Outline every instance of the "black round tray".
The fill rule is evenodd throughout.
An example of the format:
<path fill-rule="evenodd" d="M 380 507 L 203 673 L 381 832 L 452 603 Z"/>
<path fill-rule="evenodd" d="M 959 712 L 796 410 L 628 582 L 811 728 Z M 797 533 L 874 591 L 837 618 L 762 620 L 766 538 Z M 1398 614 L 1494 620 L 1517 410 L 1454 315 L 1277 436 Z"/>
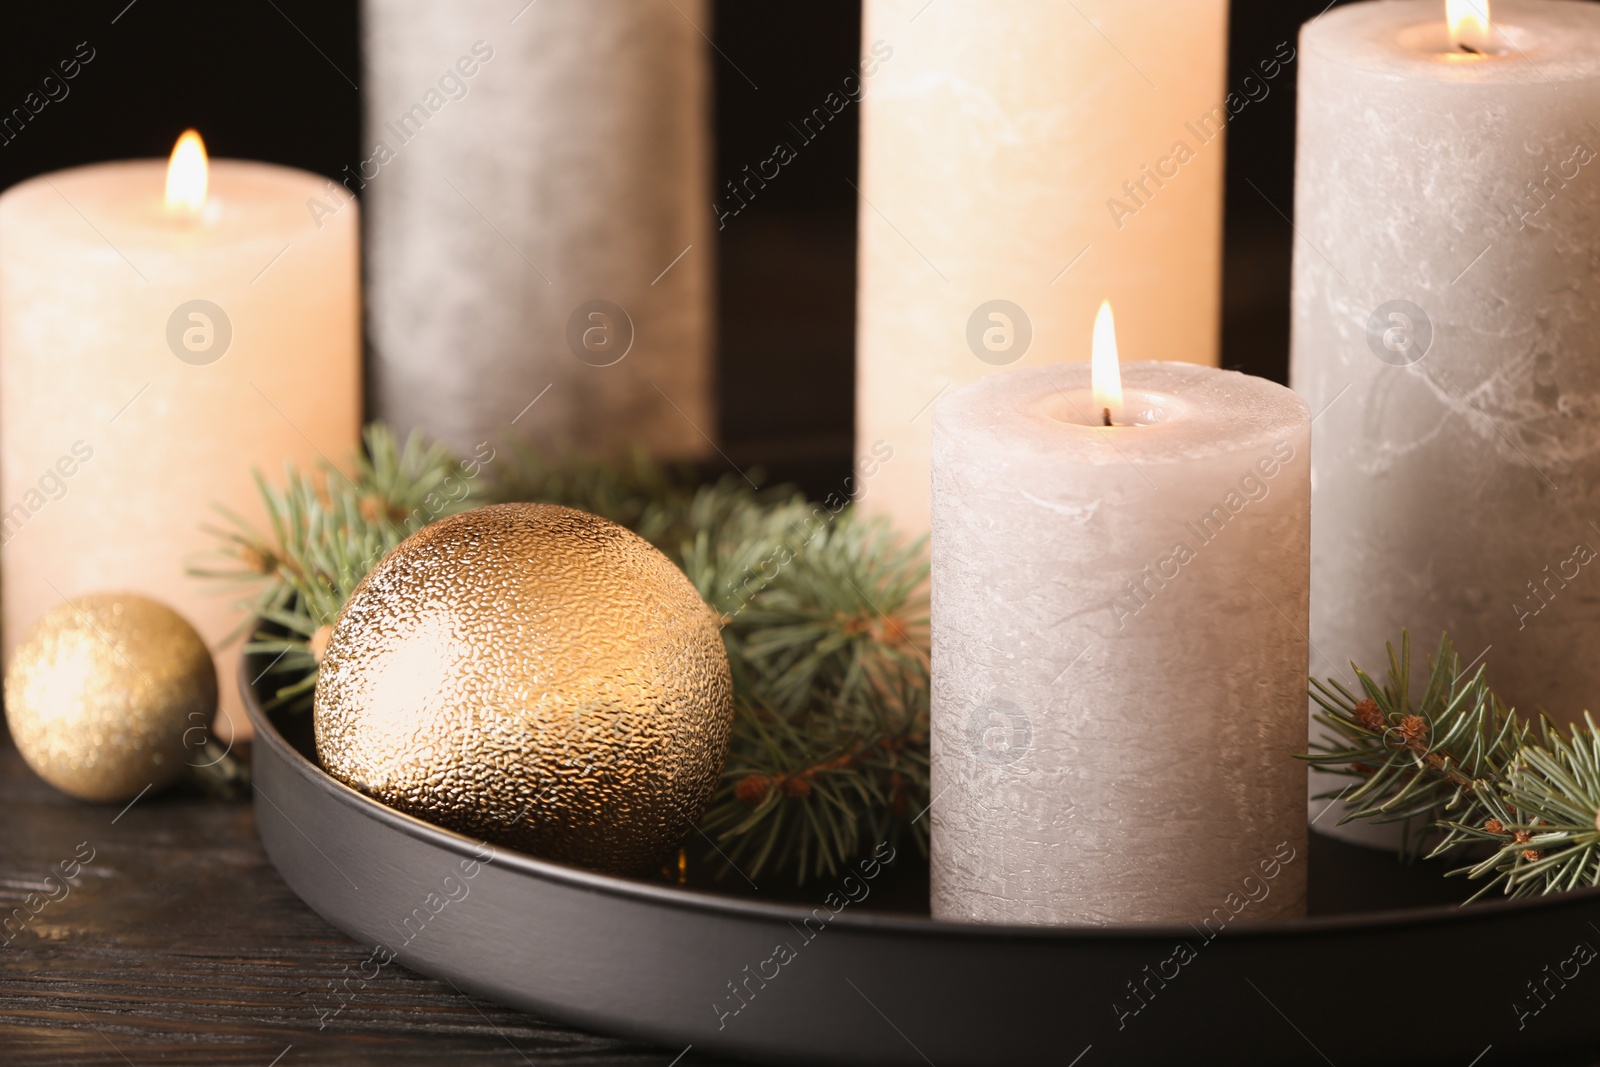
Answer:
<path fill-rule="evenodd" d="M 266 714 L 247 680 L 260 667 L 248 658 L 240 681 L 256 737 L 253 753 L 257 824 L 265 849 L 290 887 L 329 922 L 374 948 L 349 985 L 379 981 L 392 961 L 534 1014 L 603 1032 L 760 1061 L 868 1065 L 1106 1065 L 1214 1062 L 1245 1064 L 1408 1064 L 1582 1063 L 1600 1056 L 1600 1021 L 1590 1009 L 1600 981 L 1581 946 L 1600 946 L 1600 889 L 1464 908 L 1436 901 L 1467 896 L 1467 883 L 1314 834 L 1310 856 L 1313 918 L 1253 926 L 1233 923 L 1209 939 L 1195 926 L 1007 927 L 938 923 L 921 914 L 878 910 L 895 887 L 915 886 L 926 864 L 905 852 L 873 878 L 823 880 L 794 903 L 604 876 L 484 844 L 385 807 L 336 781 L 318 768 L 305 715 L 281 723 Z M 863 895 L 835 913 L 824 901 Z M 1420 901 L 1408 910 L 1351 911 Z"/>

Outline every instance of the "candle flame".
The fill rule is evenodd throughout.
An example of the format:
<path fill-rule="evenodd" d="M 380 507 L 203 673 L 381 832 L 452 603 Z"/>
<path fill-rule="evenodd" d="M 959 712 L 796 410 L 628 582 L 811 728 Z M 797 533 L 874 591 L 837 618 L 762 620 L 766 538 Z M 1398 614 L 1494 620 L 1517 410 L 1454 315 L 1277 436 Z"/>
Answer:
<path fill-rule="evenodd" d="M 1446 0 L 1446 9 L 1451 45 L 1457 50 L 1475 53 L 1484 53 L 1490 51 L 1491 33 L 1489 0 Z"/>
<path fill-rule="evenodd" d="M 177 141 L 170 157 L 165 190 L 165 204 L 169 212 L 191 218 L 198 217 L 206 204 L 208 188 L 208 158 L 203 141 L 195 129 L 185 130 Z"/>
<path fill-rule="evenodd" d="M 1097 415 L 1103 414 L 1109 424 L 1121 418 L 1123 411 L 1123 396 L 1118 351 L 1113 314 L 1109 300 L 1103 300 L 1094 323 L 1091 364 L 1092 391 Z"/>

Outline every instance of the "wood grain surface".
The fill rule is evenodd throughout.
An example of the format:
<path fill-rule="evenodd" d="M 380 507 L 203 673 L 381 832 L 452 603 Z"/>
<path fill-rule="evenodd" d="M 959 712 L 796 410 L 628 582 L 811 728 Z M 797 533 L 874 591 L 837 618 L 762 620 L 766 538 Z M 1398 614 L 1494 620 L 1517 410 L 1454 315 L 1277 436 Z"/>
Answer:
<path fill-rule="evenodd" d="M 654 1048 L 579 1032 L 492 1004 L 393 964 L 341 1005 L 331 990 L 371 953 L 304 906 L 278 876 L 258 843 L 251 804 L 218 802 L 184 790 L 143 797 L 130 806 L 84 804 L 59 794 L 32 774 L 7 739 L 0 757 L 0 1065 L 103 1065 L 190 1064 L 296 1067 L 306 1064 L 566 1064 L 683 1067 L 706 1062 L 691 1050 Z"/>

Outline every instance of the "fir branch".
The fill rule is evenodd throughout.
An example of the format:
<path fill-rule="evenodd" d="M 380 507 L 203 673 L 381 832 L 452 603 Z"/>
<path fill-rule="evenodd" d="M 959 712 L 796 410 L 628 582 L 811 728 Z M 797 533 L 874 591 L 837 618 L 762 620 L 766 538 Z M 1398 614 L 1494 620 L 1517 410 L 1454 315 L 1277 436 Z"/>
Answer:
<path fill-rule="evenodd" d="M 914 821 L 927 805 L 928 663 L 926 653 L 925 559 L 920 545 L 900 546 L 886 523 L 861 521 L 848 509 L 835 510 L 794 497 L 769 505 L 728 484 L 698 495 L 689 522 L 695 537 L 684 549 L 683 567 L 710 604 L 723 613 L 724 633 L 741 702 L 725 779 L 701 828 L 722 843 L 727 859 L 755 878 L 769 864 L 802 880 L 831 873 L 873 841 L 909 836 L 925 852 L 927 824 Z"/>
<path fill-rule="evenodd" d="M 1448 873 L 1485 881 L 1469 900 L 1477 900 L 1495 889 L 1512 898 L 1600 883 L 1600 737 L 1590 716 L 1565 734 L 1541 714 L 1532 724 L 1500 701 L 1487 683 L 1483 666 L 1466 677 L 1448 636 L 1442 637 L 1437 654 L 1430 660 L 1427 685 L 1417 701 L 1410 698 L 1410 638 L 1403 633 L 1399 655 L 1389 646 L 1389 675 L 1383 686 L 1356 667 L 1359 694 L 1334 680 L 1312 683 L 1311 695 L 1321 709 L 1314 719 L 1329 731 L 1305 758 L 1314 765 L 1359 779 L 1360 786 L 1338 793 L 1351 807 L 1341 821 L 1406 822 L 1408 831 L 1429 826 L 1437 839 L 1427 853 L 1430 858 L 1475 849 L 1488 855 Z M 1411 838 L 1403 847 L 1409 854 L 1421 851 L 1421 842 Z"/>
<path fill-rule="evenodd" d="M 836 871 L 878 840 L 910 838 L 926 852 L 926 822 L 909 822 L 926 807 L 928 773 L 926 711 L 914 702 L 902 710 L 898 722 L 886 721 L 868 729 L 852 730 L 827 715 L 793 718 L 739 700 L 734 736 L 723 784 L 699 828 L 723 845 L 724 859 L 752 879 L 770 868 L 788 873 L 798 882 Z"/>
<path fill-rule="evenodd" d="M 607 517 L 636 531 L 672 558 L 721 618 L 735 683 L 736 717 L 727 770 L 700 828 L 714 844 L 706 859 L 734 865 L 753 877 L 779 870 L 797 881 L 832 873 L 875 841 L 909 837 L 926 852 L 928 693 L 925 555 L 921 544 L 899 545 L 886 524 L 861 521 L 846 507 L 830 508 L 787 490 L 756 491 L 740 478 L 696 488 L 688 470 L 664 468 L 637 451 L 619 462 L 570 452 L 554 458 L 522 448 L 495 464 L 488 487 L 470 478 L 482 464 L 460 463 L 414 434 L 402 447 L 384 426 L 373 424 L 352 478 L 326 467 L 308 475 L 290 469 L 280 490 L 258 478 L 270 528 L 265 534 L 226 512 L 215 563 L 196 572 L 244 587 L 250 614 L 269 625 L 246 648 L 272 656 L 270 707 L 309 708 L 321 652 L 339 610 L 362 577 L 385 554 L 426 522 L 483 502 L 526 500 L 564 504 Z"/>
<path fill-rule="evenodd" d="M 488 494 L 497 501 L 532 501 L 560 504 L 595 514 L 631 529 L 655 544 L 676 543 L 682 535 L 678 525 L 695 493 L 691 470 L 681 467 L 666 467 L 656 463 L 642 447 L 631 451 L 616 461 L 567 449 L 554 457 L 521 443 L 513 447 L 507 462 L 498 466 Z"/>
<path fill-rule="evenodd" d="M 191 574 L 224 582 L 244 593 L 243 605 L 252 619 L 271 623 L 281 634 L 255 634 L 245 651 L 273 656 L 266 674 L 277 683 L 267 706 L 270 711 L 286 705 L 308 706 L 322 652 L 335 617 L 356 585 L 384 554 L 425 524 L 480 503 L 483 490 L 467 473 L 473 468 L 415 432 L 402 444 L 381 424 L 371 424 L 364 433 L 366 451 L 355 459 L 353 478 L 327 463 L 308 474 L 287 467 L 283 489 L 274 489 L 257 471 L 256 478 L 270 529 L 263 533 L 235 513 L 217 507 L 228 526 L 207 528 L 220 542 L 209 563 L 191 568 Z"/>

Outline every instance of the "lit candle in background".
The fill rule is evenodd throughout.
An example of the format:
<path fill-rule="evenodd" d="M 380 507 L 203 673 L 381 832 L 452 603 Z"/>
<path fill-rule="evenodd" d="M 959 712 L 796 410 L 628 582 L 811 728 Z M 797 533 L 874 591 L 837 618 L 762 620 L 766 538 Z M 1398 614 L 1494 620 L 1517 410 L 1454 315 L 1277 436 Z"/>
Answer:
<path fill-rule="evenodd" d="M 1007 365 L 1080 358 L 1077 331 L 1105 294 L 1148 303 L 1152 311 L 1127 327 L 1132 348 L 1215 366 L 1219 336 L 1223 131 L 1241 96 L 1226 93 L 1227 7 L 1225 0 L 1009 0 L 1001 5 L 974 0 L 866 0 L 862 48 L 874 58 L 862 102 L 856 395 L 858 454 L 883 441 L 894 452 L 861 495 L 866 512 L 890 516 L 906 535 L 921 536 L 929 525 L 929 404 L 941 393 Z"/>
<path fill-rule="evenodd" d="M 1409 627 L 1415 645 L 1429 650 L 1448 629 L 1466 662 L 1483 656 L 1490 680 L 1508 701 L 1529 712 L 1541 707 L 1563 721 L 1600 706 L 1600 574 L 1590 563 L 1600 547 L 1600 132 L 1600 5 L 1559 0 L 1496 0 L 1492 13 L 1482 0 L 1410 0 L 1337 7 L 1307 25 L 1301 35 L 1291 382 L 1316 412 L 1312 673 L 1344 675 L 1351 660 L 1373 669 L 1386 662 L 1384 643 Z M 1386 829 L 1357 825 L 1336 830 L 1344 836 L 1387 843 Z M 1343 787 L 1349 779 L 1317 777 L 1314 792 Z M 1334 831 L 1338 808 L 1320 817 L 1318 828 Z"/>
<path fill-rule="evenodd" d="M 187 575 L 186 568 L 215 546 L 201 524 L 221 525 L 213 501 L 259 524 L 265 519 L 252 479 L 253 468 L 275 478 L 287 461 L 309 467 L 324 457 L 344 463 L 357 445 L 360 414 L 360 320 L 357 216 L 354 206 L 317 226 L 305 205 L 326 183 L 309 173 L 261 163 L 227 160 L 207 162 L 200 138 L 191 131 L 180 140 L 170 161 L 144 160 L 100 164 L 36 177 L 0 195 L 0 520 L 3 524 L 4 647 L 7 658 L 30 624 L 63 599 L 98 591 L 134 590 L 168 603 L 193 623 L 218 655 L 226 734 L 241 728 L 234 675 L 239 645 L 220 646 L 245 620 L 234 604 L 238 590 L 218 590 Z"/>
<path fill-rule="evenodd" d="M 1304 705 L 1309 534 L 1309 412 L 1299 396 L 1264 379 L 1183 363 L 1117 363 L 1110 307 L 1104 304 L 1095 322 L 1092 360 L 1002 372 L 942 397 L 933 412 L 932 635 L 932 908 L 937 919 L 1029 923 L 1202 920 L 1270 880 L 1240 921 L 1297 915 L 1304 909 L 1304 771 L 1293 757 L 1306 743 Z"/>
<path fill-rule="evenodd" d="M 196 130 L 186 130 L 178 139 L 169 159 L 166 176 L 164 201 L 167 212 L 172 217 L 192 220 L 200 217 L 208 201 L 210 167 L 203 140 Z"/>

